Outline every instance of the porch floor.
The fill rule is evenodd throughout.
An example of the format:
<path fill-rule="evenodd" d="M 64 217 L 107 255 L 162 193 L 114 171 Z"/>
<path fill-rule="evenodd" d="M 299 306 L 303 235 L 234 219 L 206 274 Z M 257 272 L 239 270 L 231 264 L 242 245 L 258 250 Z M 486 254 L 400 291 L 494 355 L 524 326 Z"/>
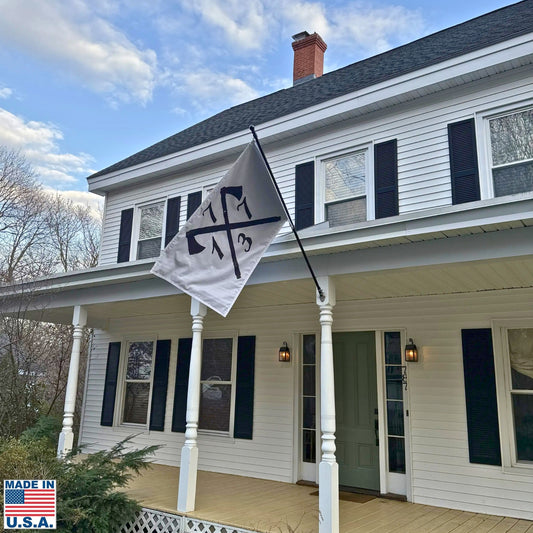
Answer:
<path fill-rule="evenodd" d="M 312 487 L 210 472 L 198 471 L 196 511 L 186 514 L 191 517 L 222 524 L 269 533 L 318 533 L 318 501 L 317 490 Z M 533 533 L 533 522 L 529 521 L 448 509 L 387 499 L 361 497 L 361 502 L 340 500 L 340 532 L 345 533 L 359 532 L 400 533 L 451 533 Z M 176 514 L 179 473 L 179 468 L 156 464 L 131 481 L 127 491 L 145 507 Z"/>

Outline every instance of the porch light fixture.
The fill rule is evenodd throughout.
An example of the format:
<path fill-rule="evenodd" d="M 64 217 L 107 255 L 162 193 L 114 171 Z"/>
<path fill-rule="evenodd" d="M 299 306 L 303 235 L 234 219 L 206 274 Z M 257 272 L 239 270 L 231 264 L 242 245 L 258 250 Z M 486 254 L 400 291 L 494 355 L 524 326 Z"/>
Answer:
<path fill-rule="evenodd" d="M 290 351 L 286 341 L 284 341 L 282 346 L 280 347 L 279 352 L 279 361 L 282 362 L 290 362 Z"/>
<path fill-rule="evenodd" d="M 412 338 L 409 338 L 409 342 L 405 347 L 405 361 L 408 362 L 418 362 L 418 351 L 416 346 Z"/>

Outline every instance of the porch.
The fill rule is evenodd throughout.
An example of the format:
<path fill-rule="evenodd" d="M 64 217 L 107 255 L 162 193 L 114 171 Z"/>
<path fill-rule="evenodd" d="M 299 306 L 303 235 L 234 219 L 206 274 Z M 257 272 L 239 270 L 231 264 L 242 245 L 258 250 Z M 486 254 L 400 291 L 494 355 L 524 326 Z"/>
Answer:
<path fill-rule="evenodd" d="M 313 487 L 203 471 L 198 471 L 196 509 L 193 513 L 179 513 L 204 522 L 227 525 L 247 530 L 274 533 L 309 533 L 318 532 L 318 502 L 317 489 Z M 340 504 L 340 531 L 344 533 L 355 532 L 452 533 L 533 533 L 533 521 L 454 510 L 364 495 L 341 493 Z M 179 468 L 154 463 L 150 468 L 132 481 L 126 492 L 139 501 L 144 508 L 159 510 L 168 513 L 176 513 L 179 473 Z M 184 531 L 219 531 L 202 527 L 195 520 L 196 528 Z"/>

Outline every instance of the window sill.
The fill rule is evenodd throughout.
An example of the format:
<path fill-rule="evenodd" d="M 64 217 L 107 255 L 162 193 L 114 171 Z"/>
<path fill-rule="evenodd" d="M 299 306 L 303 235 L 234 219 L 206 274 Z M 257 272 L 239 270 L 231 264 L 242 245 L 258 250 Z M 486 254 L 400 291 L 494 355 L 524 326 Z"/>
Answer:
<path fill-rule="evenodd" d="M 503 466 L 503 473 L 507 475 L 514 476 L 522 476 L 533 477 L 533 462 L 529 463 L 518 463 L 512 466 Z"/>
<path fill-rule="evenodd" d="M 135 435 L 140 434 L 150 434 L 150 430 L 144 425 L 131 423 L 122 423 L 116 426 L 113 426 L 113 431 L 130 430 L 128 431 L 134 430 L 136 431 Z"/>
<path fill-rule="evenodd" d="M 235 440 L 232 435 L 228 432 L 215 431 L 211 430 L 206 430 L 198 429 L 198 437 L 204 440 L 210 440 L 212 437 L 215 441 L 221 439 L 226 439 L 232 442 L 236 441 Z"/>

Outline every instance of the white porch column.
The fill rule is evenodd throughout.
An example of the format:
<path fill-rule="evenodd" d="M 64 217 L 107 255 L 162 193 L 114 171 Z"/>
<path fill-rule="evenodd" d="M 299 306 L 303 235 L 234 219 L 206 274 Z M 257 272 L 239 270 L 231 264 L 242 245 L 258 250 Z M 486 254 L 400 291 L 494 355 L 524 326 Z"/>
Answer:
<path fill-rule="evenodd" d="M 192 327 L 192 343 L 188 387 L 186 418 L 185 442 L 182 448 L 177 509 L 182 512 L 194 511 L 195 505 L 198 458 L 197 435 L 199 416 L 202 349 L 202 339 L 203 323 L 207 310 L 205 305 L 192 298 L 191 303 Z"/>
<path fill-rule="evenodd" d="M 339 491 L 338 487 L 339 481 L 338 466 L 335 455 L 335 432 L 336 428 L 335 407 L 334 376 L 332 337 L 333 308 L 336 302 L 334 281 L 329 277 L 318 278 L 320 286 L 323 290 L 325 297 L 323 301 L 317 296 L 317 302 L 320 312 L 321 336 L 321 425 L 321 445 L 322 455 L 319 467 L 319 533 L 339 533 Z"/>
<path fill-rule="evenodd" d="M 72 323 L 74 327 L 72 348 L 65 397 L 63 425 L 59 438 L 57 452 L 58 457 L 63 457 L 71 451 L 73 447 L 73 421 L 77 392 L 78 378 L 82 335 L 83 337 L 83 329 L 87 322 L 87 313 L 86 309 L 80 306 L 75 306 L 74 309 Z"/>

